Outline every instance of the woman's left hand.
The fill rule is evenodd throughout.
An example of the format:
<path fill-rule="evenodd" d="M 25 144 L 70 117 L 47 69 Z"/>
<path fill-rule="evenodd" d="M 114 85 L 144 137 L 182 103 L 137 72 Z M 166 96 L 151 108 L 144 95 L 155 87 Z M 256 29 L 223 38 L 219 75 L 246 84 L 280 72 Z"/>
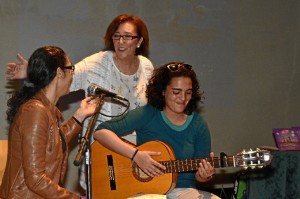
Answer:
<path fill-rule="evenodd" d="M 196 175 L 196 177 L 197 181 L 202 182 L 206 182 L 212 179 L 212 178 L 216 171 L 214 167 L 207 161 L 204 158 L 199 164 L 198 170 L 197 171 L 195 175 Z M 210 157 L 214 157 L 214 153 L 212 151 L 210 154 Z"/>

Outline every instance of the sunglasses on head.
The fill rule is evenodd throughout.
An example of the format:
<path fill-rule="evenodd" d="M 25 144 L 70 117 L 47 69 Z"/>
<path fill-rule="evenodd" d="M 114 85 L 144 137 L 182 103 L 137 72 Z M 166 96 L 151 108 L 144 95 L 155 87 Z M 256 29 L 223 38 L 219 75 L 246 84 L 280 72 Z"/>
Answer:
<path fill-rule="evenodd" d="M 180 67 L 183 67 L 188 70 L 192 70 L 192 66 L 188 64 L 180 63 L 173 63 L 171 64 L 170 64 L 166 66 L 169 70 L 170 71 L 174 72 L 175 71 L 179 70 Z"/>

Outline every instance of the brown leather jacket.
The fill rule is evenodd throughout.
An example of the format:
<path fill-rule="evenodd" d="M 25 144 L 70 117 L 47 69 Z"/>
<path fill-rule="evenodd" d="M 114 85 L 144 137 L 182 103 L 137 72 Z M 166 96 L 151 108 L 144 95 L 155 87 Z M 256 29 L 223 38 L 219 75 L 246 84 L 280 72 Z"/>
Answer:
<path fill-rule="evenodd" d="M 70 192 L 59 185 L 62 181 L 66 171 L 69 152 L 68 144 L 72 137 L 76 136 L 81 131 L 82 127 L 72 118 L 64 125 L 59 125 L 63 120 L 62 114 L 55 105 L 51 104 L 42 92 L 38 92 L 34 98 L 28 101 L 20 107 L 10 128 L 9 136 L 8 157 L 5 171 L 0 189 L 0 198 L 5 199 L 44 199 L 48 198 L 59 199 L 81 198 L 79 196 Z"/>

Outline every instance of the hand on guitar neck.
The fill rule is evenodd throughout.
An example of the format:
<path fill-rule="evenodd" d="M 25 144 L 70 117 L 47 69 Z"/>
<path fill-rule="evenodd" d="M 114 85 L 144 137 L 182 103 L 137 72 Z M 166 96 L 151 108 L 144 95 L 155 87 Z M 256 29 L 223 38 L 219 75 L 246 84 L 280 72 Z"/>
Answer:
<path fill-rule="evenodd" d="M 206 182 L 212 179 L 212 178 L 216 171 L 214 167 L 209 163 L 211 162 L 204 160 L 206 159 L 202 159 L 199 164 L 198 170 L 197 171 L 195 175 L 197 181 L 202 182 Z M 213 158 L 215 153 L 211 152 L 210 155 L 211 158 Z"/>
<path fill-rule="evenodd" d="M 166 167 L 159 162 L 153 159 L 154 156 L 160 156 L 161 152 L 146 151 L 140 150 L 137 149 L 133 155 L 131 159 L 147 176 L 152 177 L 157 177 L 165 174 Z M 196 173 L 195 176 L 196 180 L 200 182 L 206 182 L 212 179 L 212 177 L 215 173 L 216 171 L 214 167 L 210 164 L 210 162 L 205 159 L 202 159 L 198 164 L 198 168 Z M 209 157 L 213 158 L 214 157 L 214 153 L 212 151 Z"/>

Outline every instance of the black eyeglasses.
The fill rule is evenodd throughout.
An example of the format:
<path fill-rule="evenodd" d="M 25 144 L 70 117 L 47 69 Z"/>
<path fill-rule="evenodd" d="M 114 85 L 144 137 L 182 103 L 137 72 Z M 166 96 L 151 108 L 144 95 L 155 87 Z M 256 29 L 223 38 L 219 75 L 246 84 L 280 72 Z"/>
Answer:
<path fill-rule="evenodd" d="M 132 40 L 140 37 L 141 36 L 126 35 L 117 34 L 113 34 L 112 37 L 113 40 L 120 40 L 121 37 L 123 40 Z"/>
<path fill-rule="evenodd" d="M 61 67 L 63 70 L 66 69 L 72 70 L 73 73 L 75 69 L 75 66 L 73 65 L 69 65 L 71 66 L 63 66 Z"/>
<path fill-rule="evenodd" d="M 179 70 L 180 67 L 183 67 L 188 70 L 192 70 L 192 66 L 188 64 L 180 63 L 172 63 L 174 64 L 170 64 L 166 66 L 169 70 L 173 72 Z"/>

